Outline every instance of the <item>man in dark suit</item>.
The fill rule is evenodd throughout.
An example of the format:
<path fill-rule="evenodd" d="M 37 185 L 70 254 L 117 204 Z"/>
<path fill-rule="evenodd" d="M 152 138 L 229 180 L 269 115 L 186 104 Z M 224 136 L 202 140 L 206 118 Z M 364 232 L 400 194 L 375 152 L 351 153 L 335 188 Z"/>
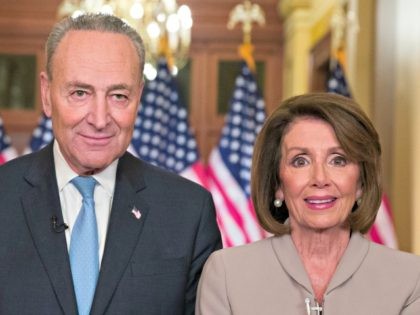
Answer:
<path fill-rule="evenodd" d="M 221 247 L 220 235 L 216 224 L 214 207 L 210 194 L 196 184 L 147 164 L 126 152 L 130 141 L 143 86 L 144 46 L 138 34 L 116 17 L 101 15 L 87 15 L 74 19 L 66 19 L 54 27 L 47 42 L 47 68 L 40 76 L 42 102 L 44 111 L 52 119 L 55 141 L 39 152 L 13 160 L 0 168 L 0 314 L 193 314 L 196 295 L 196 289 L 203 265 L 210 253 Z M 88 194 L 84 188 L 87 181 L 91 187 Z"/>

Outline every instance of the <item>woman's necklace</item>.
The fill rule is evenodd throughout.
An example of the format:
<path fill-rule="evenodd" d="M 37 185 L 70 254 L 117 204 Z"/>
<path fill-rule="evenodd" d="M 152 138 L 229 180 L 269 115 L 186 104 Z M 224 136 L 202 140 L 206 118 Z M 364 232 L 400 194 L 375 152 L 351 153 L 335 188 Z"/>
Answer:
<path fill-rule="evenodd" d="M 310 303 L 310 298 L 306 298 L 305 300 L 307 315 L 311 315 L 315 314 L 313 313 L 314 311 L 316 315 L 322 315 L 323 311 L 322 313 L 323 309 L 322 307 L 315 299 L 315 306 L 311 306 Z"/>

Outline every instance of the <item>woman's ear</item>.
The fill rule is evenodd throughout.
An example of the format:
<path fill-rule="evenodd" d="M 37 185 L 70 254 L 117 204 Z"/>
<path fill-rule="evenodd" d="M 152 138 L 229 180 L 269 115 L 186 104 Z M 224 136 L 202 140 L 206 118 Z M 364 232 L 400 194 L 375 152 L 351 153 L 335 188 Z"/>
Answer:
<path fill-rule="evenodd" d="M 363 194 L 363 191 L 362 186 L 359 182 L 358 187 L 356 193 L 356 200 L 361 199 L 361 198 Z"/>
<path fill-rule="evenodd" d="M 277 189 L 275 193 L 275 198 L 283 201 L 284 199 L 284 193 L 282 187 L 281 189 L 281 184 Z"/>

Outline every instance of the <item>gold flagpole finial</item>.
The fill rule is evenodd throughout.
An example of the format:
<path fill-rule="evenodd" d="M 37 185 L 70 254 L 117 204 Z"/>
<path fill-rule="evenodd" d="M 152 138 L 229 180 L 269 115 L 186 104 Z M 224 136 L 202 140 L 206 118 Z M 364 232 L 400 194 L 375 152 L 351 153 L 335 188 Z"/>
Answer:
<path fill-rule="evenodd" d="M 228 29 L 233 29 L 237 23 L 242 23 L 243 37 L 243 43 L 247 44 L 251 44 L 252 23 L 255 22 L 261 26 L 265 25 L 265 15 L 262 9 L 259 5 L 251 3 L 249 0 L 246 0 L 241 4 L 236 5 L 231 11 L 229 16 L 229 20 L 227 25 Z"/>
<path fill-rule="evenodd" d="M 237 23 L 242 23 L 243 38 L 243 42 L 239 49 L 239 54 L 247 63 L 249 68 L 253 71 L 255 71 L 255 62 L 252 55 L 253 47 L 251 41 L 251 34 L 254 21 L 261 26 L 265 25 L 265 16 L 264 12 L 260 6 L 252 3 L 248 0 L 246 0 L 241 4 L 236 5 L 231 11 L 229 16 L 229 20 L 227 26 L 228 29 L 233 29 Z"/>

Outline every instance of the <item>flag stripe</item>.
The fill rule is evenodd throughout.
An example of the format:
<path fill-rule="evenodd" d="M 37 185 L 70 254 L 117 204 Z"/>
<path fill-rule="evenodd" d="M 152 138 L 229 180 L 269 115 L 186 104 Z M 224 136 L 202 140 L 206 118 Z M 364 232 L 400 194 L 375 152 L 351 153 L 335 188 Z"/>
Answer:
<path fill-rule="evenodd" d="M 244 244 L 245 242 L 242 231 L 236 224 L 228 212 L 225 208 L 223 198 L 218 190 L 213 188 L 211 182 L 208 187 L 211 189 L 214 202 L 216 208 L 217 220 L 221 234 L 224 247 L 230 247 L 236 244 Z"/>
<path fill-rule="evenodd" d="M 1 152 L 1 156 L 2 156 L 5 162 L 14 159 L 16 156 L 17 158 L 17 153 L 13 146 L 9 146 Z"/>
<path fill-rule="evenodd" d="M 215 182 L 211 179 L 214 174 L 211 174 L 211 170 L 208 169 L 209 174 L 208 187 L 211 191 L 217 212 L 217 216 L 219 227 L 221 231 L 223 243 L 224 247 L 230 247 L 235 245 L 244 244 L 246 243 L 246 240 L 243 229 L 241 229 L 232 216 L 232 213 L 228 209 L 226 205 L 226 201 L 223 195 L 223 189 L 216 188 Z"/>
<path fill-rule="evenodd" d="M 199 184 L 204 187 L 207 187 L 207 180 L 205 172 L 204 167 L 201 162 L 197 162 L 192 165 L 183 171 L 180 172 L 180 175 Z"/>
<path fill-rule="evenodd" d="M 224 204 L 218 204 L 220 211 L 223 209 L 225 214 L 229 216 L 234 223 L 238 228 L 243 237 L 243 241 L 246 243 L 250 242 L 250 239 L 247 234 L 245 225 L 241 216 L 238 212 L 237 209 L 238 206 L 243 206 L 246 202 L 235 200 L 237 202 L 232 202 L 228 195 L 228 189 L 224 188 L 228 180 L 225 179 L 224 185 L 222 185 L 215 175 L 211 167 L 208 172 L 210 178 L 222 198 L 221 201 Z M 237 189 L 231 188 L 230 191 L 232 192 Z"/>
<path fill-rule="evenodd" d="M 243 236 L 239 238 L 235 238 L 234 245 L 237 245 L 247 243 L 261 239 L 264 235 L 260 226 L 256 218 L 255 213 L 248 198 L 247 199 L 242 189 L 231 175 L 229 171 L 225 166 L 221 158 L 220 152 L 217 148 L 211 153 L 208 171 L 209 177 L 209 182 L 212 182 L 222 198 L 221 204 L 218 204 L 216 208 L 223 213 L 222 220 L 228 216 L 231 218 L 231 224 L 234 223 L 237 228 L 235 232 L 229 230 L 229 234 L 235 236 L 239 229 L 241 235 Z M 214 192 L 214 188 L 210 191 Z"/>
<path fill-rule="evenodd" d="M 385 244 L 389 247 L 396 249 L 398 246 L 395 234 L 392 217 L 389 211 L 390 208 L 386 206 L 386 201 L 385 203 L 383 199 L 378 211 L 376 219 L 372 229 L 371 234 L 375 231 L 375 236 L 379 237 L 376 241 L 379 243 Z"/>

